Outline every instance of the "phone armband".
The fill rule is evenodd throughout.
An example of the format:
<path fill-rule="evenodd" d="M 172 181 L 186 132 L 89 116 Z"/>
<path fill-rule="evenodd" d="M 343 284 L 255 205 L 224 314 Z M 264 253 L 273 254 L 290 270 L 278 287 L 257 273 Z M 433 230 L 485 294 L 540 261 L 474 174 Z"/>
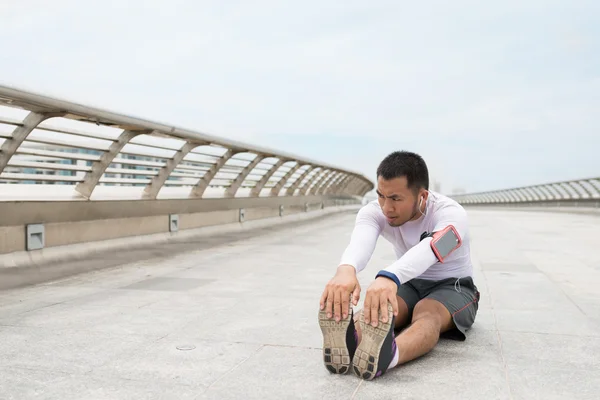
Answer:
<path fill-rule="evenodd" d="M 462 241 L 458 232 L 453 225 L 450 225 L 445 228 L 432 234 L 432 240 L 430 244 L 433 251 L 439 261 L 443 263 L 449 255 L 461 246 Z"/>

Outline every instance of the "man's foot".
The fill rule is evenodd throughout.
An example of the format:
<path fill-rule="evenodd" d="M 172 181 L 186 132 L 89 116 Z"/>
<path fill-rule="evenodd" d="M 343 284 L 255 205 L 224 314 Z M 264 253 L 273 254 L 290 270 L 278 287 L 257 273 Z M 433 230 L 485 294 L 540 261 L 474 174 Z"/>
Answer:
<path fill-rule="evenodd" d="M 397 352 L 394 333 L 394 318 L 392 305 L 388 301 L 388 323 L 383 323 L 380 316 L 377 327 L 374 327 L 370 324 L 365 323 L 363 313 L 361 313 L 359 321 L 362 333 L 362 337 L 353 359 L 353 370 L 356 375 L 366 380 L 370 380 L 383 374 L 387 371 L 395 357 Z"/>
<path fill-rule="evenodd" d="M 351 362 L 357 347 L 358 342 L 358 338 L 354 323 L 352 308 L 350 307 L 349 314 L 346 319 L 342 319 L 337 323 L 334 318 L 328 318 L 325 311 L 319 311 L 319 323 L 323 336 L 323 355 L 326 368 L 332 373 L 337 373 L 344 374 L 349 371 Z"/>

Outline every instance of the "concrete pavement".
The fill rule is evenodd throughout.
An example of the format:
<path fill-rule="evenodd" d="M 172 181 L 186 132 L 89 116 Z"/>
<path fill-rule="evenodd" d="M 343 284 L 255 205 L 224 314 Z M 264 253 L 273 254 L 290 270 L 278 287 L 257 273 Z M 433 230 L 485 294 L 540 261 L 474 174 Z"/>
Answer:
<path fill-rule="evenodd" d="M 498 210 L 471 210 L 470 214 L 477 285 L 483 294 L 477 319 L 465 342 L 442 340 L 432 353 L 368 383 L 351 375 L 331 376 L 321 364 L 321 334 L 317 323 L 318 299 L 324 284 L 332 275 L 352 229 L 354 213 L 326 217 L 313 223 L 263 230 L 259 236 L 224 237 L 209 248 L 170 254 L 28 288 L 0 292 L 0 399 L 251 399 L 257 398 L 351 399 L 596 399 L 600 390 L 600 259 L 600 216 Z M 394 259 L 389 245 L 381 240 L 367 270 L 360 275 L 363 294 L 376 271 Z"/>

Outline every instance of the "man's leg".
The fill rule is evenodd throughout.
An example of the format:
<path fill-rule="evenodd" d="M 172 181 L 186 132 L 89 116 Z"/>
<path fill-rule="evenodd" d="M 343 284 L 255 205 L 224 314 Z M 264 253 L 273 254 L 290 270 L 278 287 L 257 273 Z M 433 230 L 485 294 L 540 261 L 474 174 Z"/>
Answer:
<path fill-rule="evenodd" d="M 380 323 L 375 327 L 365 323 L 360 318 L 358 325 L 363 329 L 361 341 L 353 358 L 352 367 L 355 374 L 365 379 L 369 380 L 380 376 L 390 369 L 414 359 L 427 353 L 436 345 L 441 334 L 446 332 L 451 333 L 455 331 L 461 334 L 463 341 L 465 332 L 473 324 L 478 307 L 479 293 L 473 283 L 471 278 L 460 278 L 460 286 L 458 280 L 450 278 L 446 280 L 434 282 L 415 282 L 421 289 L 415 288 L 415 293 L 428 292 L 424 299 L 418 301 L 412 311 L 411 325 L 396 337 L 391 323 L 393 316 L 392 306 L 388 302 L 388 322 L 383 323 L 380 316 Z M 401 320 L 397 325 L 402 325 Z"/>
<path fill-rule="evenodd" d="M 441 335 L 458 340 L 466 340 L 465 332 L 473 325 L 477 313 L 480 294 L 471 277 L 466 277 L 459 280 L 452 278 L 437 282 L 434 289 L 422 300 L 417 303 L 414 309 L 411 325 L 395 339 L 399 352 L 398 364 L 406 363 L 429 352 L 437 343 Z"/>
<path fill-rule="evenodd" d="M 442 304 L 436 300 L 426 298 L 417 303 L 413 313 L 412 324 L 404 331 L 396 337 L 396 344 L 398 348 L 399 354 L 398 364 L 405 363 L 423 355 L 432 350 L 439 340 L 440 334 L 454 328 L 454 322 L 447 308 Z"/>

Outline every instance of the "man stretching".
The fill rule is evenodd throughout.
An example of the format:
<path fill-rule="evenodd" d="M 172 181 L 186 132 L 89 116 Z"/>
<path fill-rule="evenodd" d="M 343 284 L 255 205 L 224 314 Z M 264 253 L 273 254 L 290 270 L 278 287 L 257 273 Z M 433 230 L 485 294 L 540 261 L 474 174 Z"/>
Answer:
<path fill-rule="evenodd" d="M 323 355 L 326 368 L 333 373 L 345 373 L 351 368 L 357 376 L 369 380 L 379 376 L 394 367 L 421 356 L 433 349 L 442 334 L 464 342 L 466 332 L 473 324 L 477 313 L 480 294 L 472 278 L 472 265 L 470 257 L 470 241 L 466 212 L 457 202 L 445 196 L 428 190 L 429 180 L 427 165 L 420 156 L 410 152 L 400 151 L 389 154 L 377 168 L 377 189 L 378 199 L 361 208 L 357 216 L 351 239 L 334 276 L 327 284 L 320 299 L 319 323 L 323 334 Z M 379 271 L 366 292 L 363 311 L 354 316 L 352 305 L 358 305 L 361 290 L 356 274 L 365 268 L 373 253 L 379 235 L 393 244 L 397 260 Z"/>

